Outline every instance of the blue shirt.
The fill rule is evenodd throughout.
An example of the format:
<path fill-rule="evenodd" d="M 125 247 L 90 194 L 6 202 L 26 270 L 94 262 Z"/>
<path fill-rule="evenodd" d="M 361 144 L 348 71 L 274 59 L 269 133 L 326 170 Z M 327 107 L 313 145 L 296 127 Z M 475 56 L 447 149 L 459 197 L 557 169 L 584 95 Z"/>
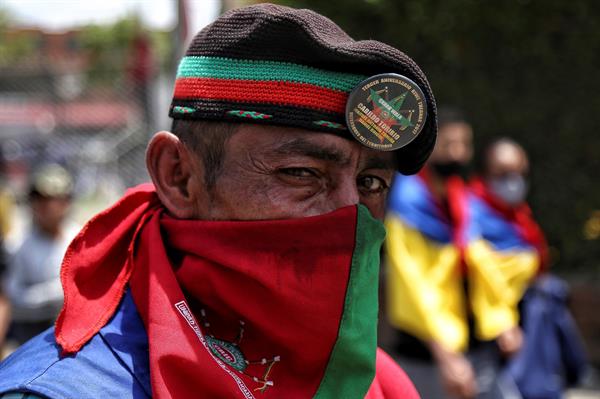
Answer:
<path fill-rule="evenodd" d="M 0 364 L 0 394 L 0 398 L 18 399 L 23 398 L 31 399 L 41 397 L 53 399 L 57 398 L 128 398 L 135 399 L 150 398 L 152 394 L 149 373 L 148 339 L 144 326 L 129 292 L 127 292 L 112 319 L 75 355 L 61 357 L 52 328 L 34 338 L 22 346 Z M 29 395 L 17 394 L 21 392 Z"/>

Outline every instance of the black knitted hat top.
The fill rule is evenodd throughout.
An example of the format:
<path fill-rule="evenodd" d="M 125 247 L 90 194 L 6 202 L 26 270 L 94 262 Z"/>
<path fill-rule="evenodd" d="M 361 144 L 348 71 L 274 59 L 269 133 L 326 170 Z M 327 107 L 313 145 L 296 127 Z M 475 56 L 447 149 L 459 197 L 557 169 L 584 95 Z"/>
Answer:
<path fill-rule="evenodd" d="M 345 111 L 349 93 L 369 76 L 385 73 L 400 74 L 416 83 L 425 96 L 427 118 L 420 134 L 406 146 L 396 150 L 399 171 L 405 174 L 416 173 L 428 157 L 434 145 L 437 129 L 435 101 L 427 79 L 415 62 L 402 52 L 383 43 L 371 40 L 355 41 L 330 20 L 310 10 L 296 9 L 270 4 L 261 4 L 229 11 L 197 34 L 179 65 L 170 115 L 175 119 L 195 119 L 259 123 L 296 127 L 353 138 L 346 125 Z"/>

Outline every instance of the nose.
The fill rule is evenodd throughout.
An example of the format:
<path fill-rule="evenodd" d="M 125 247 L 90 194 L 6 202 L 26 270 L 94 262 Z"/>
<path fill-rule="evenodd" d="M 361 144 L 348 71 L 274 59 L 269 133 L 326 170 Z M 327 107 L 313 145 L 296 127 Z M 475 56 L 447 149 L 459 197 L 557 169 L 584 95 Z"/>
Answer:
<path fill-rule="evenodd" d="M 344 207 L 358 204 L 360 200 L 356 179 L 354 176 L 345 176 L 338 180 L 332 188 L 330 192 L 329 198 L 331 210 L 330 211 Z"/>

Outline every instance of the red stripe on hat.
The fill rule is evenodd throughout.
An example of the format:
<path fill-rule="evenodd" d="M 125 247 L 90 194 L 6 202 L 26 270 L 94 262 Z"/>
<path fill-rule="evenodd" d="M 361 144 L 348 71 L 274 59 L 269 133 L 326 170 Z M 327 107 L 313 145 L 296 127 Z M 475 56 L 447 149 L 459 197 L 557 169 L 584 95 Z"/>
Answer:
<path fill-rule="evenodd" d="M 348 93 L 303 83 L 276 81 L 232 80 L 208 78 L 181 78 L 176 80 L 174 96 L 177 100 L 190 99 L 203 99 L 236 101 L 252 103 L 264 103 L 308 107 L 338 113 L 344 113 L 348 96 Z"/>

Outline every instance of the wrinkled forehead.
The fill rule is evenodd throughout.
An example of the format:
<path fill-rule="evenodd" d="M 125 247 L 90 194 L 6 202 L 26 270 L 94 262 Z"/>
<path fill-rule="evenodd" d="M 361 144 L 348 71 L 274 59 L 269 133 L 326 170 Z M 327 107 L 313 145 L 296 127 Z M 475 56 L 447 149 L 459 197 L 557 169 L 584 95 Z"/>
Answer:
<path fill-rule="evenodd" d="M 275 161 L 282 161 L 306 158 L 327 162 L 341 167 L 358 165 L 362 168 L 395 169 L 396 164 L 393 152 L 378 151 L 364 146 L 347 137 L 332 134 L 297 128 L 262 125 L 242 124 L 237 129 L 228 146 L 228 151 L 234 157 L 244 153 L 251 157 L 261 157 Z"/>

